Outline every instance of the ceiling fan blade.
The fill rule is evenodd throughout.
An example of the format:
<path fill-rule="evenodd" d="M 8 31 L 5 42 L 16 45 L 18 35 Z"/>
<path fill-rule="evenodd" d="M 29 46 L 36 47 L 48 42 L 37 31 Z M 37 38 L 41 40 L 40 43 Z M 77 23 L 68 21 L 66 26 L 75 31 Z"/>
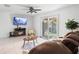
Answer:
<path fill-rule="evenodd" d="M 33 13 L 35 11 L 29 11 L 26 13 Z"/>
<path fill-rule="evenodd" d="M 26 12 L 29 13 L 30 13 L 30 11 Z"/>
<path fill-rule="evenodd" d="M 37 13 L 36 10 L 35 13 Z"/>

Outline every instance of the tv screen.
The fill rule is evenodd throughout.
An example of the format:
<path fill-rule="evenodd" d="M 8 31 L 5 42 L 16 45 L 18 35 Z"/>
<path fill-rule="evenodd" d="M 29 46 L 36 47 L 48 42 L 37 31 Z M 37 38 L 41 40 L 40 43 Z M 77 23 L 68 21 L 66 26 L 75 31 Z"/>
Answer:
<path fill-rule="evenodd" d="M 25 18 L 18 17 L 14 17 L 13 20 L 13 24 L 16 25 L 26 25 L 27 23 L 27 19 Z"/>

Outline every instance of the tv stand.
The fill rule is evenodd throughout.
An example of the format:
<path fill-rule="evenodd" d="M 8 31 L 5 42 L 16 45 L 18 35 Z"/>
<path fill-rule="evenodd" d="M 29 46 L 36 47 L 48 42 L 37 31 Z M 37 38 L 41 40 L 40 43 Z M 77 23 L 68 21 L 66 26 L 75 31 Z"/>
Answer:
<path fill-rule="evenodd" d="M 15 28 L 13 32 L 10 32 L 9 36 L 11 37 L 22 36 L 26 35 L 26 28 L 24 28 L 18 27 L 20 28 Z"/>

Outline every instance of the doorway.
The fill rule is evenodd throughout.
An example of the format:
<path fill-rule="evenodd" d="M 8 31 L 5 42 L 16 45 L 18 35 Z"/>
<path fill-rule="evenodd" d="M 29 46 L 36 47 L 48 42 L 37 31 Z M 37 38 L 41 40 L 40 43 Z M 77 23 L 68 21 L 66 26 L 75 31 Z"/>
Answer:
<path fill-rule="evenodd" d="M 42 22 L 42 36 L 47 39 L 51 39 L 51 38 L 59 36 L 58 35 L 58 31 L 59 33 L 58 28 L 58 17 L 54 17 L 56 16 L 52 17 L 44 18 Z"/>

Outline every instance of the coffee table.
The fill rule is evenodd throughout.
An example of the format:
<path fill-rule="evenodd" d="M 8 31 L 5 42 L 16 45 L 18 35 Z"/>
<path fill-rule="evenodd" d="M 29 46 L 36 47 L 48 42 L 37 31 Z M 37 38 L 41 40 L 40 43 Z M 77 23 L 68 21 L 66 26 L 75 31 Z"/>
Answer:
<path fill-rule="evenodd" d="M 37 36 L 27 36 L 23 39 L 24 43 L 23 41 L 23 46 L 24 48 L 25 44 L 27 40 L 29 44 L 29 41 L 32 41 L 34 46 L 35 46 L 35 39 L 37 43 Z"/>

